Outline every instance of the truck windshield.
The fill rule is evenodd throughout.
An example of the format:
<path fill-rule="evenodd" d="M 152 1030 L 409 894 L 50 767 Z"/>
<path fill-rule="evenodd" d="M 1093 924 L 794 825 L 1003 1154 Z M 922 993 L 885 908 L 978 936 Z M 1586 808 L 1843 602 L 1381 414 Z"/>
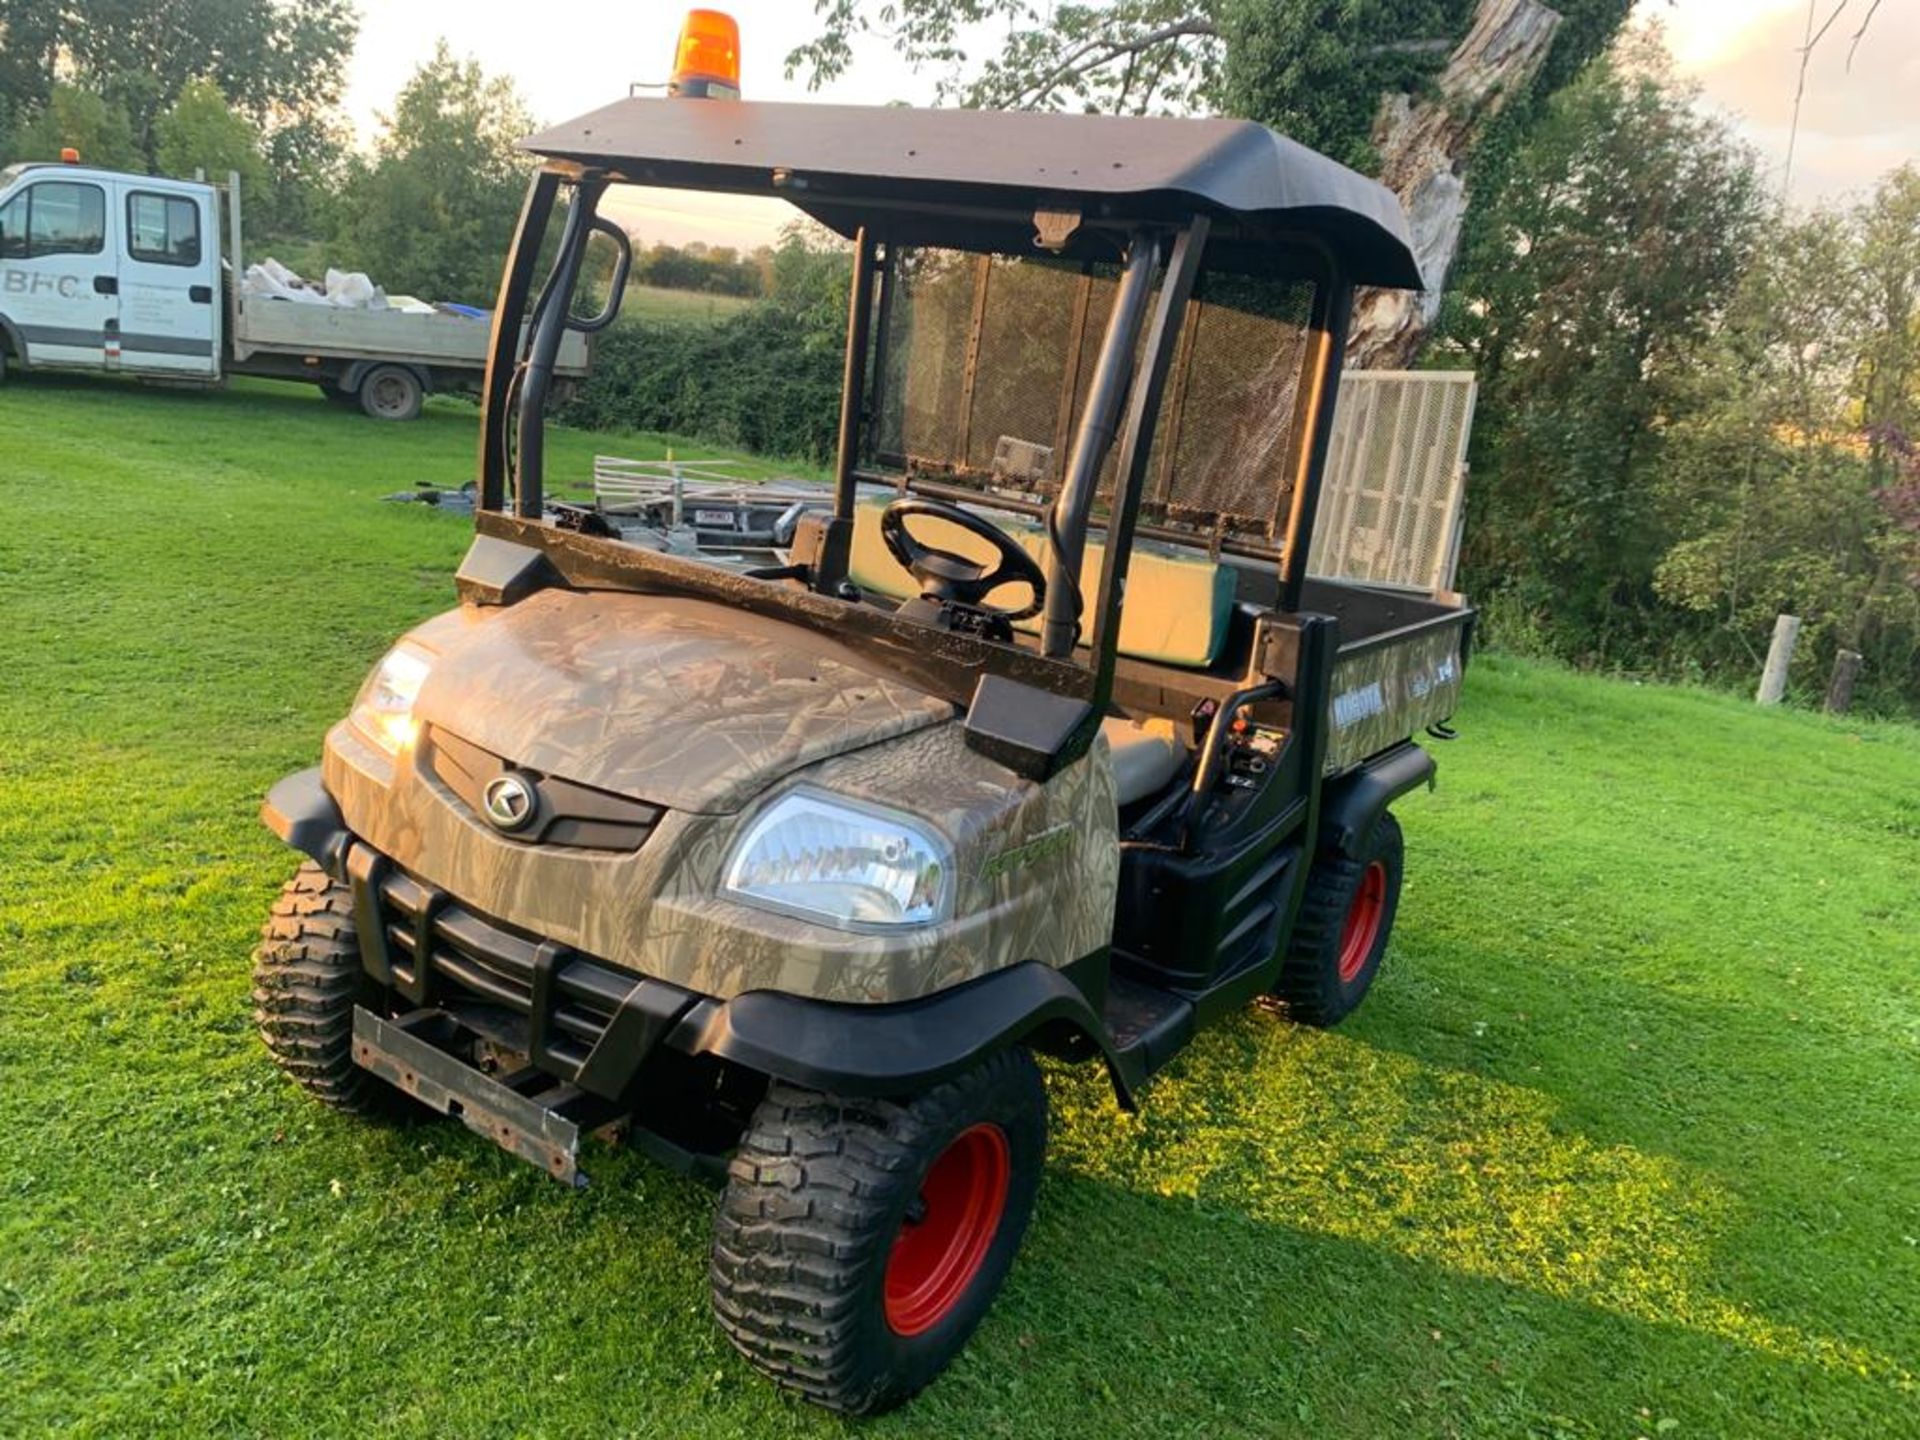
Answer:
<path fill-rule="evenodd" d="M 1118 267 L 905 247 L 897 253 L 879 330 L 881 357 L 871 454 L 884 469 L 1050 502 L 1068 459 L 1115 294 Z M 1143 496 L 1142 518 L 1201 537 L 1223 532 L 1271 548 L 1284 531 L 1291 481 L 1287 466 L 1300 386 L 1311 356 L 1314 286 L 1306 281 L 1214 276 L 1189 307 L 1180 346 L 1166 391 Z M 1111 497 L 1117 457 L 1111 450 L 1100 480 L 1100 508 Z"/>

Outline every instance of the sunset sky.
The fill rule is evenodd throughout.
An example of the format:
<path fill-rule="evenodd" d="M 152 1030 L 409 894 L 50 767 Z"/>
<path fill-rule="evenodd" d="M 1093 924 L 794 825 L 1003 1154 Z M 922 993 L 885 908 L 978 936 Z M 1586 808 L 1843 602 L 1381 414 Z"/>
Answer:
<path fill-rule="evenodd" d="M 528 26 L 525 7 L 467 0 L 364 0 L 360 39 L 349 77 L 348 110 L 366 135 L 377 114 L 442 35 L 493 73 L 510 74 L 540 121 L 556 121 L 626 94 L 631 81 L 664 81 L 683 8 L 676 4 L 607 5 L 603 0 L 542 0 L 538 25 Z M 1863 43 L 1847 65 L 1850 41 L 1871 0 L 1848 0 L 1810 65 L 1790 188 L 1793 200 L 1805 204 L 1862 190 L 1888 169 L 1920 155 L 1920 0 L 1884 0 Z M 1785 162 L 1798 60 L 1808 20 L 1808 0 L 1638 0 L 1635 17 L 1663 24 L 1680 72 L 1698 81 L 1708 102 L 1734 115 L 1779 182 Z M 626 208 L 623 216 L 647 238 L 680 242 L 694 237 L 747 245 L 775 238 L 785 208 L 764 202 L 667 197 L 656 204 Z M 741 23 L 745 94 L 755 98 L 807 98 L 803 83 L 783 77 L 783 56 L 814 29 L 811 0 L 738 0 L 730 7 Z M 877 44 L 861 54 L 850 74 L 820 96 L 849 102 L 928 101 L 934 76 L 909 72 Z M 1813 0 L 1822 21 L 1840 0 Z"/>

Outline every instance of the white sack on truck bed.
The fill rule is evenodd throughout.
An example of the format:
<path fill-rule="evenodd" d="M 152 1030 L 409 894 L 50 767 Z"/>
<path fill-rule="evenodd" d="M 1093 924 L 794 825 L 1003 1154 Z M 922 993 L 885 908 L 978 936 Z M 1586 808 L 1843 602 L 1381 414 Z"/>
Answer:
<path fill-rule="evenodd" d="M 327 305 L 345 309 L 382 310 L 389 308 L 388 297 L 364 272 L 348 272 L 329 268 L 323 283 L 308 281 L 273 258 L 269 258 L 247 267 L 242 282 L 242 294 L 250 298 L 278 299 L 296 303 Z"/>

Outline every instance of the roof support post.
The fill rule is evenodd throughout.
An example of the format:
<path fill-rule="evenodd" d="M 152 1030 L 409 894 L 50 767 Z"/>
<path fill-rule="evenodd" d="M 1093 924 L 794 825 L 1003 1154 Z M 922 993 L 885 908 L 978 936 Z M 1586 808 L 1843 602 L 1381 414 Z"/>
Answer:
<path fill-rule="evenodd" d="M 575 185 L 565 229 L 549 280 L 537 303 L 517 408 L 515 484 L 515 512 L 523 518 L 538 520 L 544 515 L 543 481 L 545 408 L 561 341 L 570 321 L 573 295 L 592 228 L 595 208 L 606 183 L 600 177 L 582 177 Z"/>
<path fill-rule="evenodd" d="M 857 233 L 850 288 L 849 311 L 835 477 L 835 518 L 851 521 L 857 492 L 855 473 L 858 467 L 873 300 L 876 241 L 871 231 L 863 225 Z"/>
<path fill-rule="evenodd" d="M 531 179 L 506 261 L 499 299 L 494 311 L 480 408 L 479 509 L 497 511 L 504 508 L 507 464 L 507 431 L 508 401 L 522 343 L 521 326 L 534 271 L 559 184 L 559 176 L 543 169 Z"/>
<path fill-rule="evenodd" d="M 1210 228 L 1209 217 L 1197 214 L 1176 237 L 1144 344 L 1145 371 L 1131 388 L 1118 456 L 1116 488 L 1090 641 L 1096 668 L 1094 707 L 1102 712 L 1110 696 L 1125 585 L 1136 522 L 1145 486 L 1161 403 L 1176 352 L 1180 351 L 1183 326 Z"/>
<path fill-rule="evenodd" d="M 1298 613 L 1309 566 L 1311 545 L 1352 308 L 1353 287 L 1337 267 L 1316 288 L 1312 321 L 1315 347 L 1309 378 L 1295 422 L 1295 434 L 1305 438 L 1293 448 L 1296 461 L 1289 514 L 1282 556 L 1278 610 L 1283 613 Z"/>
<path fill-rule="evenodd" d="M 790 552 L 792 560 L 807 570 L 809 587 L 821 594 L 837 594 L 848 574 L 854 524 L 859 458 L 867 416 L 865 402 L 876 272 L 876 238 L 864 224 L 857 230 L 849 299 L 849 318 L 845 350 L 835 472 L 834 510 L 830 517 L 802 516 Z"/>
<path fill-rule="evenodd" d="M 1094 371 L 1064 482 L 1048 517 L 1049 560 L 1041 647 L 1043 655 L 1056 658 L 1071 655 L 1079 633 L 1081 601 L 1079 578 L 1085 550 L 1086 532 L 1103 462 L 1114 440 L 1122 403 L 1128 390 L 1134 347 L 1144 318 L 1157 251 L 1156 236 L 1144 229 L 1134 233 Z"/>

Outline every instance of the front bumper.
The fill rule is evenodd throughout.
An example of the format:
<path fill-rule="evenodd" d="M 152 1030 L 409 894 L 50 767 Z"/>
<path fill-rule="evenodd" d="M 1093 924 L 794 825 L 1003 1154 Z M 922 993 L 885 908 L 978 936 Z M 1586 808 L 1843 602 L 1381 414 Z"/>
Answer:
<path fill-rule="evenodd" d="M 496 922 L 406 872 L 350 831 L 316 768 L 291 774 L 272 788 L 261 810 L 267 828 L 353 889 L 362 962 L 371 977 L 419 1010 L 452 1009 L 482 1032 L 524 1051 L 534 1066 L 582 1091 L 628 1106 L 639 1100 L 651 1061 L 663 1050 L 685 1057 L 708 1057 L 815 1090 L 851 1096 L 909 1095 L 965 1069 L 995 1049 L 1031 1037 L 1084 1036 L 1115 1058 L 1100 1014 L 1106 957 L 1068 972 L 1029 960 L 919 999 L 895 1003 L 845 1004 L 756 989 L 724 1000 L 642 975 Z"/>

